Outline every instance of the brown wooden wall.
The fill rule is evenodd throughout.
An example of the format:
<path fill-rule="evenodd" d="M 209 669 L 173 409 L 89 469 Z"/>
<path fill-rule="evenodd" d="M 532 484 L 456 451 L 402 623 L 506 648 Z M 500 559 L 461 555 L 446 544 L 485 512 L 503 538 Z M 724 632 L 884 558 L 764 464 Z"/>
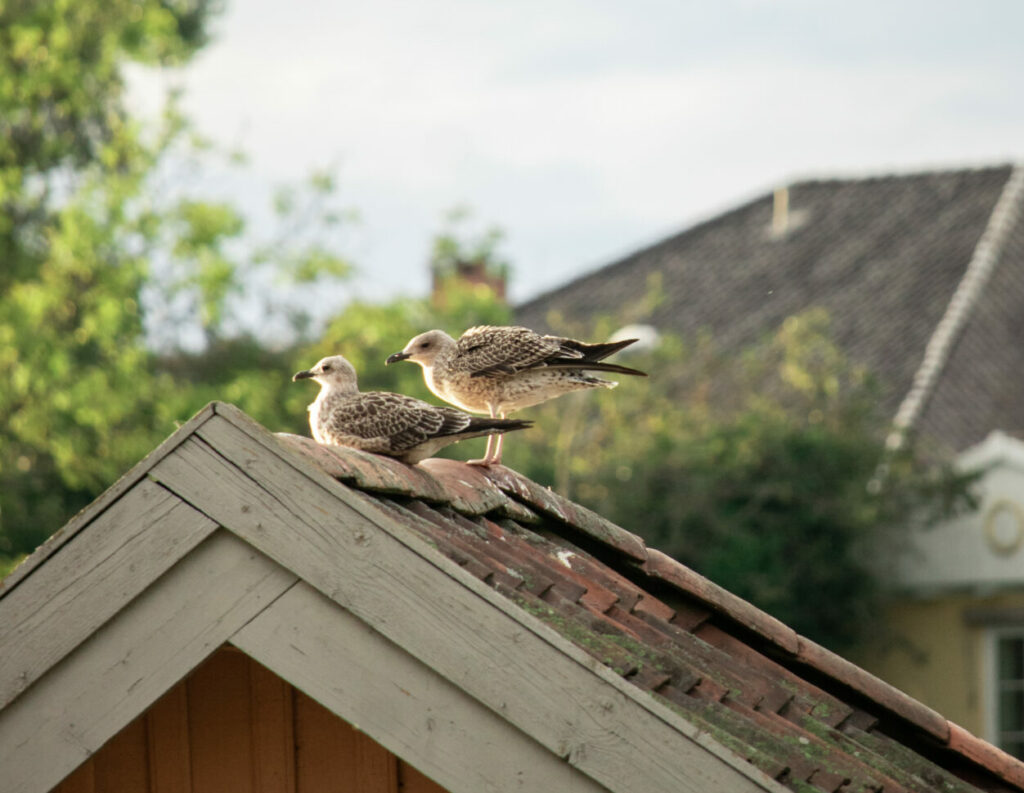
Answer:
<path fill-rule="evenodd" d="M 265 668 L 237 650 L 224 647 L 111 740 L 53 790 L 58 793 L 445 793 L 443 788 Z"/>

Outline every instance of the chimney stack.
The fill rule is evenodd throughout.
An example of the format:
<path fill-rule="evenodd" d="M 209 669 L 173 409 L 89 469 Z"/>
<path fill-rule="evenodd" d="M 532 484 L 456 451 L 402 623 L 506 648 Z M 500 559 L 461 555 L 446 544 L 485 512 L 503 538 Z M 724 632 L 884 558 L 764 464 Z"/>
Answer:
<path fill-rule="evenodd" d="M 771 232 L 773 237 L 779 238 L 786 235 L 790 226 L 789 195 L 788 187 L 784 186 L 775 189 L 774 194 L 772 220 Z"/>
<path fill-rule="evenodd" d="M 445 300 L 444 293 L 450 285 L 485 286 L 491 289 L 498 300 L 504 302 L 506 298 L 506 277 L 505 268 L 490 266 L 485 260 L 479 259 L 474 261 L 456 261 L 453 266 L 444 267 L 432 266 L 432 301 L 437 305 L 443 305 Z"/>

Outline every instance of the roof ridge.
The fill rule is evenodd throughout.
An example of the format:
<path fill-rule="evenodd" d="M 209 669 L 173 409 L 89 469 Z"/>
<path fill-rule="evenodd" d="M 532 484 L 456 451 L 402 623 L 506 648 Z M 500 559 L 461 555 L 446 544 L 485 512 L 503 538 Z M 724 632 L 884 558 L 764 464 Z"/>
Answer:
<path fill-rule="evenodd" d="M 737 214 L 748 210 L 759 203 L 772 200 L 775 190 L 780 187 L 801 188 L 832 185 L 865 184 L 873 182 L 914 180 L 942 176 L 989 173 L 1014 168 L 1012 161 L 991 165 L 981 165 L 957 168 L 931 168 L 919 171 L 866 173 L 861 175 L 807 176 L 779 180 L 775 187 L 746 194 L 746 198 L 737 198 L 735 203 L 727 202 L 724 209 L 715 210 L 709 215 L 698 214 L 679 230 L 658 238 L 655 242 L 634 247 L 607 263 L 533 296 L 513 307 L 515 312 L 527 310 L 536 303 L 541 303 L 578 284 L 596 277 L 600 277 L 641 256 L 673 244 L 682 238 L 728 221 Z"/>
<path fill-rule="evenodd" d="M 322 446 L 309 439 L 277 432 L 275 437 L 287 446 L 310 455 L 333 476 L 344 479 L 357 489 L 445 504 L 457 513 L 472 517 L 544 516 L 570 534 L 567 539 L 593 548 L 622 569 L 609 565 L 617 574 L 642 575 L 690 599 L 756 638 L 774 661 L 791 670 L 811 670 L 813 682 L 824 690 L 840 688 L 872 704 L 879 712 L 932 738 L 936 745 L 954 753 L 1024 789 L 1024 763 L 956 725 L 925 704 L 832 651 L 799 634 L 773 616 L 657 549 L 648 548 L 642 538 L 505 466 L 481 467 L 446 459 L 436 459 L 424 465 L 409 466 L 387 458 L 341 447 Z M 474 497 L 472 489 L 487 491 Z"/>
<path fill-rule="evenodd" d="M 121 521 L 115 509 L 154 509 L 149 497 L 134 486 L 182 499 L 184 508 L 198 510 L 203 530 L 227 540 L 232 530 L 271 559 L 289 558 L 292 527 L 315 544 L 297 556 L 319 560 L 307 582 L 345 609 L 364 575 L 402 569 L 425 581 L 423 565 L 447 573 L 514 621 L 489 639 L 494 648 L 522 642 L 517 625 L 598 676 L 655 717 L 651 724 L 667 724 L 745 775 L 748 761 L 767 776 L 753 780 L 766 789 L 866 790 L 970 792 L 1024 789 L 1024 763 L 951 723 L 907 695 L 803 637 L 759 609 L 642 542 L 636 535 L 509 469 L 438 460 L 419 466 L 288 435 L 273 435 L 230 404 L 213 403 L 124 478 L 121 484 L 68 526 L 97 528 L 78 548 L 106 559 L 104 521 Z M 380 565 L 380 549 L 365 532 L 364 517 L 386 533 L 417 560 L 414 567 Z M 376 589 L 374 604 L 399 602 L 374 615 L 413 634 L 424 620 L 400 618 L 410 593 L 393 600 L 390 590 Z M 352 561 L 339 585 L 336 566 L 309 552 L 337 528 L 342 534 L 328 545 Z M 619 725 L 621 701 L 593 702 L 595 722 Z M 318 496 L 325 492 L 346 507 L 339 513 L 327 503 L 302 499 L 306 483 Z M 553 739 L 544 745 L 572 763 L 577 750 Z M 61 582 L 62 567 L 41 569 L 49 578 L 28 577 L 25 582 Z M 22 590 L 20 602 L 31 610 L 37 592 Z M 449 619 L 481 628 L 482 612 L 467 624 L 453 614 Z M 169 563 L 168 557 L 139 540 L 151 553 Z M 496 712 L 502 691 L 486 703 Z M 49 545 L 35 556 L 50 556 L 57 546 Z M 7 673 L 19 674 L 23 666 L 7 664 Z M 437 606 L 454 602 L 444 595 Z M 403 527 L 414 535 L 393 534 Z"/>
<path fill-rule="evenodd" d="M 943 315 L 928 342 L 920 365 L 914 376 L 911 387 L 898 408 L 886 445 L 893 450 L 901 448 L 908 432 L 920 416 L 936 385 L 953 347 L 999 260 L 1009 234 L 1016 224 L 1024 199 L 1024 165 L 1018 164 L 1013 167 L 968 263 Z"/>
<path fill-rule="evenodd" d="M 927 705 L 834 652 L 799 634 L 760 608 L 723 588 L 680 562 L 656 549 L 646 547 L 642 538 L 603 519 L 620 532 L 612 546 L 622 554 L 623 535 L 634 537 L 647 558 L 638 566 L 635 559 L 627 564 L 636 565 L 647 575 L 670 585 L 766 640 L 776 649 L 776 660 L 808 667 L 829 680 L 849 689 L 883 710 L 929 735 L 942 746 L 1024 789 L 1024 762 L 955 724 Z M 554 498 L 577 509 L 584 509 L 510 469 L 503 468 L 485 470 L 485 475 L 511 496 L 529 498 L 542 491 L 544 501 Z M 526 505 L 553 516 L 558 513 L 530 499 Z M 593 539 L 609 545 L 606 534 L 586 532 Z"/>
<path fill-rule="evenodd" d="M 935 167 L 922 170 L 911 170 L 867 171 L 855 173 L 814 176 L 794 177 L 786 186 L 790 187 L 827 185 L 856 184 L 924 179 L 962 175 L 991 173 L 1002 170 L 1012 171 L 1014 167 L 1013 161 L 996 164 L 978 165 L 962 167 Z"/>

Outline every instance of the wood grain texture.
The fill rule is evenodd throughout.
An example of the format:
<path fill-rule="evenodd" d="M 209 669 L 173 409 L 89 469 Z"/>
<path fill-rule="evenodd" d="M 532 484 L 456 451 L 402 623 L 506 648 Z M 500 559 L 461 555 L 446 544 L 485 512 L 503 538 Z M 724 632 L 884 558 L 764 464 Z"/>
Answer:
<path fill-rule="evenodd" d="M 189 733 L 187 691 L 184 682 L 172 688 L 152 705 L 147 713 L 150 767 L 150 793 L 181 793 L 191 790 L 191 757 L 189 747 Z"/>
<path fill-rule="evenodd" d="M 0 713 L 0 768 L 4 769 L 4 788 L 11 793 L 46 793 L 206 657 L 236 631 L 295 582 L 295 577 L 227 532 L 215 532 L 175 566 Z"/>
<path fill-rule="evenodd" d="M 192 770 L 192 793 L 252 793 L 254 758 L 249 726 L 252 722 L 248 660 L 243 654 L 218 652 L 204 662 L 187 680 Z"/>
<path fill-rule="evenodd" d="M 191 438 L 153 470 L 155 478 L 295 572 L 338 604 L 345 607 L 547 748 L 608 788 L 623 791 L 671 790 L 783 790 L 778 784 L 698 731 L 692 724 L 642 692 L 637 691 L 559 635 L 470 576 L 373 505 L 371 500 L 324 476 L 312 479 L 282 457 L 263 453 L 267 441 L 251 438 L 216 418 L 203 425 L 198 434 L 209 443 Z"/>
<path fill-rule="evenodd" d="M 446 793 L 445 789 L 408 763 L 399 760 L 398 767 L 399 785 L 398 790 L 402 793 Z"/>
<path fill-rule="evenodd" d="M 322 791 L 334 793 L 343 793 L 350 790 L 362 790 L 358 785 L 356 731 L 317 702 L 301 692 L 297 692 L 295 701 L 297 750 L 296 763 L 297 787 L 299 791 Z"/>
<path fill-rule="evenodd" d="M 398 758 L 366 734 L 352 727 L 356 746 L 357 783 L 354 789 L 371 793 L 398 793 Z"/>
<path fill-rule="evenodd" d="M 108 751 L 98 753 L 94 759 L 96 793 L 128 793 L 132 791 L 147 791 L 149 774 L 146 726 L 144 716 L 134 720 L 113 737 L 104 748 Z"/>
<path fill-rule="evenodd" d="M 288 683 L 246 656 L 249 666 L 251 705 L 250 711 L 252 715 L 251 730 L 253 750 L 253 788 L 256 793 L 296 793 L 295 764 L 295 749 L 293 689 Z"/>
<path fill-rule="evenodd" d="M 484 793 L 531 790 L 556 790 L 571 793 L 596 793 L 605 789 L 516 729 L 473 698 L 309 586 L 301 582 L 232 637 L 234 644 L 346 721 L 353 724 L 402 759 L 412 763 L 450 791 Z M 308 704 L 297 716 L 300 752 L 299 793 L 320 778 L 303 769 L 303 755 L 320 757 L 334 750 L 303 742 L 320 740 L 307 722 L 318 715 L 324 723 L 338 719 L 318 704 L 311 715 Z M 332 774 L 344 775 L 338 768 Z"/>
<path fill-rule="evenodd" d="M 5 650 L 0 656 L 0 707 L 7 704 L 124 606 L 141 591 L 216 528 L 216 524 L 155 483 L 142 481 L 95 520 L 92 526 L 59 549 L 34 575 L 0 602 L 0 644 Z"/>
<path fill-rule="evenodd" d="M 300 793 L 307 791 L 325 791 L 369 793 L 397 793 L 397 758 L 383 747 L 307 695 L 296 691 L 297 786 Z"/>
<path fill-rule="evenodd" d="M 97 793 L 95 786 L 94 767 L 93 758 L 89 758 L 56 786 L 50 793 Z"/>

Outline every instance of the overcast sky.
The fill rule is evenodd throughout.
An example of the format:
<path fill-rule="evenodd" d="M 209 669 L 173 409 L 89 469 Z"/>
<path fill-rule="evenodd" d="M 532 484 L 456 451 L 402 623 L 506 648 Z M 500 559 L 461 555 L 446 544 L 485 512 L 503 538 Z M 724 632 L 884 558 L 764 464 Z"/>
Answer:
<path fill-rule="evenodd" d="M 231 0 L 215 27 L 215 40 L 181 76 L 135 79 L 134 98 L 143 106 L 167 80 L 185 83 L 186 109 L 210 137 L 245 148 L 252 160 L 248 177 L 227 187 L 247 207 L 276 184 L 331 163 L 338 165 L 343 203 L 361 211 L 362 222 L 347 251 L 361 268 L 355 291 L 372 299 L 426 292 L 429 243 L 448 207 L 468 203 L 480 225 L 497 224 L 508 234 L 502 249 L 513 264 L 512 296 L 525 299 L 785 182 L 812 176 L 845 176 L 999 163 L 1024 156 L 1024 3 L 1014 0 L 826 3 L 819 0 L 605 1 L 351 0 Z"/>

